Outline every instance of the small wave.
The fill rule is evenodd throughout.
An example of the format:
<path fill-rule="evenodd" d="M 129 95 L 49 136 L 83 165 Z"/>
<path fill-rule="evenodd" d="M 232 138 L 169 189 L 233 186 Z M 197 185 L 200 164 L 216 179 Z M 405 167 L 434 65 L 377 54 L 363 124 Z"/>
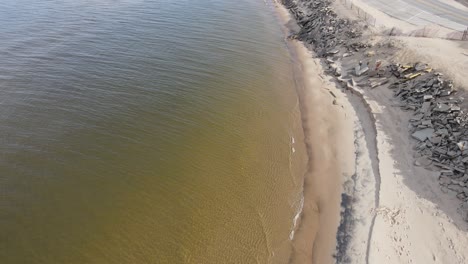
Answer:
<path fill-rule="evenodd" d="M 292 241 L 294 237 L 297 225 L 297 223 L 301 214 L 303 210 L 304 202 L 304 196 L 302 195 L 300 200 L 299 202 L 299 206 L 297 211 L 293 219 L 293 224 L 292 229 L 289 236 L 290 240 Z"/>

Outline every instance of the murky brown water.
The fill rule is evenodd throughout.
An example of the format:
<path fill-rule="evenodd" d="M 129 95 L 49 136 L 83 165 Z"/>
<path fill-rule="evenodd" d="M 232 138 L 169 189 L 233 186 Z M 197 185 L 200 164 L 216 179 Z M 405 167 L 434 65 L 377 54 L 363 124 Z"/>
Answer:
<path fill-rule="evenodd" d="M 8 0 L 0 2 L 0 217 L 0 263 L 258 263 L 285 263 L 289 256 L 294 217 L 301 205 L 303 168 L 306 161 L 290 57 L 284 42 L 284 36 L 269 6 L 262 1 L 247 1 L 91 0 L 55 1 Z"/>

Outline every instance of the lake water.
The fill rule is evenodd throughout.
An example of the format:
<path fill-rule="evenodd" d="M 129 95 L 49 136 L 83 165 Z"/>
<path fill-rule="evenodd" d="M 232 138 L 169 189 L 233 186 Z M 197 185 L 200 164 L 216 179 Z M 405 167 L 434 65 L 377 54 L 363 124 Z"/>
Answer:
<path fill-rule="evenodd" d="M 201 1 L 169 0 L 2 0 L 0 7 L 0 264 L 165 263 L 287 263 L 290 256 L 295 217 L 301 206 L 304 167 L 306 161 L 298 103 L 293 75 L 293 61 L 286 46 L 285 37 L 271 3 L 260 0 L 211 0 Z"/>

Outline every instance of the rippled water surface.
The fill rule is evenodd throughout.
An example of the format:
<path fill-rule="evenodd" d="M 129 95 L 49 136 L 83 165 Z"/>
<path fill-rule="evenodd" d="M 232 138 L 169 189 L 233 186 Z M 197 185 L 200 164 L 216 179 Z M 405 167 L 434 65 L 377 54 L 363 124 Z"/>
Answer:
<path fill-rule="evenodd" d="M 284 36 L 269 4 L 261 0 L 213 0 L 201 1 L 171 0 L 2 0 L 0 7 L 0 264 L 27 263 L 120 263 L 287 263 L 293 221 L 300 203 L 304 151 L 301 145 L 300 120 L 292 75 L 291 59 L 284 43 Z"/>

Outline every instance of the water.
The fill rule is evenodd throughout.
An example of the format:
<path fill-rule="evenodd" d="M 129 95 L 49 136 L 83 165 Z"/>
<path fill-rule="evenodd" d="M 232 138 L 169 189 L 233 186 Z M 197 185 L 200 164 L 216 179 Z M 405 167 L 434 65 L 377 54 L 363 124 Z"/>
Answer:
<path fill-rule="evenodd" d="M 259 0 L 209 0 L 205 1 L 145 0 L 3 0 L 0 4 L 0 210 L 0 263 L 243 263 L 287 263 L 290 253 L 293 227 L 300 204 L 305 153 L 302 143 L 301 127 L 292 71 L 292 64 L 281 29 L 269 3 Z"/>

